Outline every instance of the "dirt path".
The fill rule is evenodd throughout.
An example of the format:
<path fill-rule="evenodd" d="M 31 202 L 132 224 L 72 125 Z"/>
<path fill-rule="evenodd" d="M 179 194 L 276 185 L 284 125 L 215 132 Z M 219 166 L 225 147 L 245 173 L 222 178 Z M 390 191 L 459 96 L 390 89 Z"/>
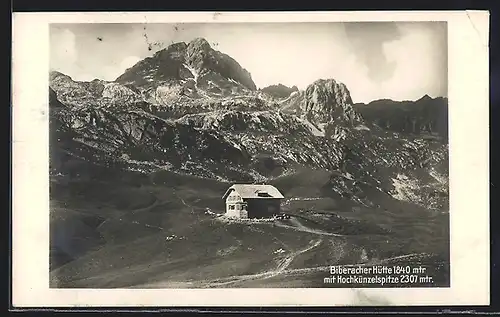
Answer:
<path fill-rule="evenodd" d="M 314 240 L 309 242 L 308 246 L 302 249 L 292 252 L 279 261 L 277 266 L 275 270 L 255 274 L 245 275 L 227 278 L 201 282 L 207 286 L 204 287 L 218 287 L 226 285 L 235 284 L 251 280 L 260 279 L 265 279 L 273 277 L 282 273 L 286 270 L 297 256 L 301 254 L 309 251 L 319 246 L 324 240 Z"/>
<path fill-rule="evenodd" d="M 216 279 L 212 280 L 203 280 L 191 282 L 186 282 L 186 287 L 199 287 L 204 288 L 219 287 L 223 287 L 228 285 L 232 285 L 252 280 L 261 280 L 270 278 L 280 274 L 288 274 L 296 272 L 298 273 L 324 269 L 328 271 L 329 267 L 322 267 L 303 269 L 295 269 L 289 270 L 288 268 L 296 257 L 301 254 L 309 251 L 319 246 L 323 241 L 323 239 L 311 240 L 307 247 L 290 253 L 283 258 L 279 260 L 277 267 L 273 270 L 254 274 L 242 275 Z M 336 236 L 344 236 L 310 228 L 304 225 L 297 218 L 291 218 L 292 225 L 276 223 L 277 226 L 319 235 Z M 144 287 L 168 287 L 168 285 L 173 285 L 169 282 L 160 282 L 158 283 L 144 285 Z M 178 197 L 185 206 L 192 207 L 179 197 Z"/>
<path fill-rule="evenodd" d="M 229 277 L 215 280 L 178 282 L 174 281 L 170 282 L 168 281 L 140 286 L 138 287 L 153 288 L 210 288 L 223 287 L 228 285 L 232 285 L 248 281 L 261 280 L 273 277 L 281 274 L 284 276 L 302 274 L 306 274 L 318 272 L 329 272 L 331 266 L 321 266 L 304 268 L 288 269 L 294 258 L 298 255 L 308 251 L 320 245 L 323 240 L 311 241 L 308 247 L 292 253 L 282 259 L 275 270 L 271 271 L 254 274 Z M 368 263 L 356 263 L 342 265 L 346 267 L 351 267 L 361 265 L 380 265 L 389 263 L 392 261 L 406 259 L 408 260 L 420 258 L 429 254 L 423 253 L 413 253 L 404 255 L 387 258 L 382 259 Z"/>
<path fill-rule="evenodd" d="M 258 280 L 270 278 L 285 272 L 296 257 L 301 254 L 309 251 L 319 246 L 324 241 L 320 239 L 318 240 L 313 240 L 304 248 L 290 253 L 279 261 L 277 266 L 274 270 L 253 274 L 234 276 L 210 280 L 204 280 L 189 282 L 168 282 L 168 281 L 143 285 L 137 287 L 152 287 L 156 288 L 169 287 L 173 285 L 182 285 L 186 287 L 205 288 L 223 287 L 228 285 L 232 285 L 252 280 Z"/>
<path fill-rule="evenodd" d="M 276 267 L 269 271 L 259 273 L 227 277 L 209 280 L 178 282 L 163 281 L 140 286 L 137 287 L 154 288 L 176 287 L 197 288 L 204 288 L 237 287 L 236 285 L 250 281 L 269 279 L 278 275 L 285 275 L 305 274 L 317 272 L 328 272 L 331 266 L 319 266 L 315 267 L 290 269 L 289 267 L 297 256 L 318 247 L 324 241 L 323 237 L 315 240 L 311 240 L 307 246 L 301 249 L 291 252 L 279 260 Z M 299 220 L 293 216 L 290 220 L 291 225 L 277 222 L 276 225 L 282 227 L 323 236 L 333 236 L 342 237 L 346 235 L 327 232 L 308 227 Z M 344 266 L 369 265 L 383 264 L 394 260 L 409 259 L 419 257 L 425 254 L 408 254 L 399 256 L 376 260 L 369 263 L 356 263 Z M 178 197 L 185 206 L 192 207 L 179 197 Z"/>
<path fill-rule="evenodd" d="M 332 233 L 307 227 L 307 226 L 303 225 L 297 218 L 291 217 L 290 222 L 294 225 L 288 225 L 280 223 L 276 223 L 276 226 L 287 228 L 304 232 L 313 233 L 313 234 L 322 235 L 333 236 L 342 237 L 347 235 L 345 235 Z"/>
<path fill-rule="evenodd" d="M 147 224 L 141 223 L 137 221 L 129 220 L 124 220 L 123 221 L 122 216 L 117 216 L 107 219 L 106 219 L 96 228 L 98 228 L 102 226 L 106 223 L 110 221 L 118 221 L 132 223 L 144 226 L 146 227 L 164 230 L 164 228 Z M 155 197 L 155 200 L 149 205 L 148 206 L 135 209 L 128 211 L 130 212 L 126 215 L 129 217 L 134 215 L 140 212 L 148 211 L 149 210 L 160 205 L 160 201 Z"/>
<path fill-rule="evenodd" d="M 418 259 L 429 255 L 425 253 L 413 253 L 404 255 L 381 259 L 367 263 L 362 263 L 346 264 L 341 266 L 346 267 L 363 266 L 370 265 L 381 265 L 390 263 L 392 261 L 406 259 L 404 260 Z M 294 269 L 289 269 L 282 272 L 283 275 L 298 274 L 309 273 L 323 271 L 328 272 L 331 266 L 319 266 L 317 267 L 302 268 Z"/>
<path fill-rule="evenodd" d="M 296 257 L 301 254 L 309 251 L 319 246 L 323 241 L 324 240 L 318 240 L 314 241 L 311 241 L 307 247 L 291 253 L 288 255 L 282 260 L 280 262 L 275 272 L 280 273 L 287 269 Z"/>
<path fill-rule="evenodd" d="M 175 192 L 175 191 L 174 189 L 173 194 L 174 196 L 179 199 L 182 203 L 182 204 L 191 209 L 191 213 L 194 213 L 194 207 L 191 205 L 186 203 L 186 201 Z"/>

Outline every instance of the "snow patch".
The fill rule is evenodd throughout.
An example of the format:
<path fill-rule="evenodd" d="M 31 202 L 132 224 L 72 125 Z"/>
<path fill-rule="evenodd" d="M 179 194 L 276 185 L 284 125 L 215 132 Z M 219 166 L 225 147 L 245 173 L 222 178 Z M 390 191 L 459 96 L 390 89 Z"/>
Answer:
<path fill-rule="evenodd" d="M 355 127 L 354 128 L 359 131 L 363 130 L 367 131 L 371 131 L 370 130 L 366 125 L 360 124 L 362 125 L 359 125 Z"/>
<path fill-rule="evenodd" d="M 347 173 L 346 171 L 344 176 L 349 179 L 351 180 L 355 180 L 354 179 L 353 175 L 348 172 Z"/>
<path fill-rule="evenodd" d="M 178 237 L 175 235 L 169 235 L 171 236 L 167 236 L 165 239 L 166 241 L 170 241 L 175 239 L 176 238 Z"/>
<path fill-rule="evenodd" d="M 186 64 L 183 64 L 191 73 L 193 75 L 196 86 L 197 88 L 198 82 L 199 74 L 196 70 L 196 69 Z"/>
<path fill-rule="evenodd" d="M 241 86 L 241 84 L 233 79 L 232 78 L 228 78 L 228 80 L 232 83 L 237 84 L 235 85 Z"/>
<path fill-rule="evenodd" d="M 448 182 L 448 178 L 445 176 L 439 173 L 433 169 L 429 172 L 429 173 L 431 177 L 433 177 L 438 183 L 442 185 L 446 185 Z"/>
<path fill-rule="evenodd" d="M 415 191 L 419 189 L 419 186 L 417 181 L 411 179 L 407 176 L 403 174 L 398 174 L 396 178 L 392 178 L 394 189 L 390 194 L 396 199 L 404 201 L 415 202 L 420 202 L 420 197 L 415 194 Z"/>
<path fill-rule="evenodd" d="M 281 248 L 279 249 L 274 251 L 273 254 L 279 254 L 287 252 L 283 249 Z"/>

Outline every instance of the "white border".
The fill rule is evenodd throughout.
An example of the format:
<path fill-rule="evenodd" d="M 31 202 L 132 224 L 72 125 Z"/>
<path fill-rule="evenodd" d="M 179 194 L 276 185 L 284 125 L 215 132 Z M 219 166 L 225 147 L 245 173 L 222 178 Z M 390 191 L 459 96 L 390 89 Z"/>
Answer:
<path fill-rule="evenodd" d="M 129 306 L 310 306 L 374 305 L 373 301 L 367 302 L 362 299 L 372 297 L 390 305 L 489 305 L 489 80 L 488 57 L 489 13 L 484 11 L 440 12 L 365 12 L 361 12 L 225 13 L 162 13 L 158 12 L 114 13 L 13 13 L 13 238 L 12 242 L 13 262 L 13 303 L 14 307 Z M 449 82 L 450 176 L 451 239 L 451 287 L 434 289 L 207 289 L 142 290 L 48 289 L 49 220 L 48 213 L 48 120 L 47 112 L 48 87 L 48 23 L 161 23 L 304 22 L 377 21 L 431 21 L 448 21 Z"/>

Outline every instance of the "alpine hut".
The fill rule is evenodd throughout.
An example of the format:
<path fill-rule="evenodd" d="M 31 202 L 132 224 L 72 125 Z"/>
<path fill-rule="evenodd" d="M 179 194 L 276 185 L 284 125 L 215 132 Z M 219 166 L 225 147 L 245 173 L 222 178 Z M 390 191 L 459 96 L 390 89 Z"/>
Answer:
<path fill-rule="evenodd" d="M 226 204 L 226 216 L 238 218 L 269 218 L 280 213 L 280 207 L 281 201 L 284 197 L 277 188 L 271 185 L 245 184 L 236 184 L 227 189 L 227 190 L 223 196 Z"/>

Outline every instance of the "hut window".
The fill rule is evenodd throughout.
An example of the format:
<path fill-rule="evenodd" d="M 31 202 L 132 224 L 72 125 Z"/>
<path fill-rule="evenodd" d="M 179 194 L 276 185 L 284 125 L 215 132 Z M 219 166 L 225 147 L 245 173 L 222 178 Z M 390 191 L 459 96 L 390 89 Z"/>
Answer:
<path fill-rule="evenodd" d="M 236 209 L 235 208 L 235 205 L 229 205 L 229 209 L 232 210 Z"/>

